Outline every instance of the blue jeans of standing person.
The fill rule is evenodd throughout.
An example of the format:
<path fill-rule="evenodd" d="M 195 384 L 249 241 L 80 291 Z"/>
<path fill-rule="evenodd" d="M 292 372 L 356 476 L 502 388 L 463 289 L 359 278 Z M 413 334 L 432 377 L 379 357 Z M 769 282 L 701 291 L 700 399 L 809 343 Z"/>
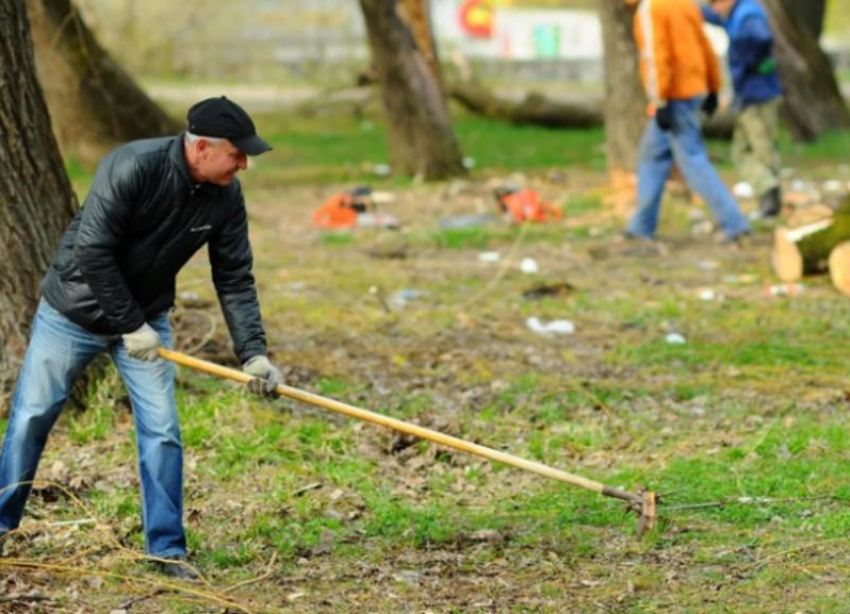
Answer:
<path fill-rule="evenodd" d="M 631 236 L 650 239 L 654 238 L 658 223 L 661 201 L 665 185 L 670 175 L 674 161 L 689 187 L 702 197 L 713 211 L 727 240 L 750 232 L 749 222 L 741 213 L 734 198 L 711 164 L 703 139 L 700 116 L 702 97 L 688 99 L 671 101 L 672 126 L 669 131 L 662 130 L 654 120 L 650 121 L 644 133 L 639 154 L 638 173 L 638 199 L 637 208 L 628 225 L 627 232 Z"/>
<path fill-rule="evenodd" d="M 160 558 L 186 556 L 186 543 L 182 520 L 182 447 L 174 393 L 174 365 L 167 361 L 145 362 L 129 357 L 120 338 L 95 335 L 73 323 L 42 299 L 36 312 L 31 339 L 14 393 L 11 412 L 0 458 L 0 534 L 18 527 L 37 467 L 49 434 L 75 382 L 89 363 L 102 351 L 109 352 L 130 394 L 137 433 L 138 461 L 142 494 L 142 515 L 147 553 Z M 148 322 L 160 335 L 163 345 L 170 347 L 170 327 L 167 314 L 163 313 Z"/>

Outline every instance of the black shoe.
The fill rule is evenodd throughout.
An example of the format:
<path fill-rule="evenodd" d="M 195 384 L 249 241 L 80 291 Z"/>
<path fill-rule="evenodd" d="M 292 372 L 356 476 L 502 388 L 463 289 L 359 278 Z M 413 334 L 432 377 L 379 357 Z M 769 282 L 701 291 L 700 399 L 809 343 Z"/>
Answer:
<path fill-rule="evenodd" d="M 765 192 L 760 198 L 759 203 L 759 213 L 762 218 L 774 217 L 778 216 L 781 210 L 782 206 L 780 189 L 777 186 Z"/>
<path fill-rule="evenodd" d="M 160 573 L 166 576 L 180 580 L 191 581 L 201 580 L 202 576 L 196 568 L 187 563 L 184 558 L 175 557 L 173 558 L 169 557 L 166 561 L 157 561 L 156 565 Z"/>

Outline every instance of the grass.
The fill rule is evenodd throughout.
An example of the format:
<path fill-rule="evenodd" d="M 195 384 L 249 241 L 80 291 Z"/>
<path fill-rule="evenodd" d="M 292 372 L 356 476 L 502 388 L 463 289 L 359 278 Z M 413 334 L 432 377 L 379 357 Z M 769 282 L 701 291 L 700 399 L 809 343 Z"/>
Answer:
<path fill-rule="evenodd" d="M 407 179 L 382 179 L 375 174 L 375 166 L 389 163 L 385 128 L 380 121 L 367 117 L 299 118 L 295 121 L 283 119 L 278 116 L 267 116 L 257 119 L 265 126 L 276 152 L 275 170 L 269 173 L 268 178 L 283 183 L 302 182 L 346 182 L 394 185 L 406 185 Z M 540 171 L 568 166 L 596 170 L 604 169 L 604 136 L 601 130 L 572 131 L 565 142 L 565 132 L 536 127 L 518 127 L 461 113 L 454 123 L 457 138 L 464 154 L 473 160 L 476 168 L 492 172 Z"/>
<path fill-rule="evenodd" d="M 278 113 L 257 116 L 257 120 L 275 151 L 274 155 L 258 159 L 256 172 L 252 174 L 251 189 L 256 194 L 268 193 L 283 185 L 338 183 L 369 184 L 376 186 L 399 187 L 410 185 L 410 180 L 403 178 L 385 178 L 375 174 L 375 166 L 389 163 L 385 129 L 382 120 L 367 116 L 298 117 Z M 475 164 L 474 176 L 522 172 L 563 174 L 565 168 L 572 172 L 602 172 L 605 168 L 605 146 L 603 129 L 560 130 L 529 126 L 515 126 L 457 111 L 454 127 L 461 149 Z M 834 166 L 844 160 L 850 141 L 850 133 L 840 132 L 826 134 L 813 143 L 801 144 L 793 142 L 787 132 L 783 132 L 780 145 L 785 165 L 796 167 Z M 72 158 L 65 166 L 79 195 L 84 195 L 93 177 L 93 169 L 84 167 Z M 598 206 L 598 196 L 582 195 L 563 205 L 565 212 L 576 214 Z M 728 142 L 709 142 L 710 152 L 721 168 L 732 170 Z M 351 240 L 345 233 L 326 236 L 330 245 Z"/>
<path fill-rule="evenodd" d="M 843 132 L 835 131 L 826 133 L 813 143 L 804 145 L 793 143 L 787 134 L 783 134 L 782 147 L 792 163 L 811 164 L 828 164 L 832 162 L 846 160 L 846 152 L 850 143 L 850 132 Z"/>
<path fill-rule="evenodd" d="M 815 141 L 808 143 L 799 143 L 794 141 L 788 131 L 783 128 L 780 132 L 779 145 L 784 167 L 795 168 L 805 167 L 811 169 L 820 166 L 826 166 L 825 171 L 834 170 L 836 166 L 840 166 L 846 157 L 844 153 L 850 145 L 850 131 L 837 131 L 825 133 Z M 732 169 L 733 165 L 730 153 L 730 144 L 723 141 L 709 141 L 709 151 L 713 160 L 723 169 Z"/>
<path fill-rule="evenodd" d="M 274 155 L 258 159 L 258 172 L 252 174 L 252 191 L 262 193 L 282 185 L 340 182 L 405 187 L 411 180 L 403 178 L 383 178 L 375 174 L 375 166 L 389 163 L 385 127 L 382 120 L 369 116 L 343 115 L 308 117 L 277 113 L 256 116 L 275 151 Z M 576 130 L 561 130 L 530 126 L 514 126 L 457 111 L 454 126 L 462 152 L 476 163 L 474 174 L 525 172 L 561 172 L 565 167 L 573 172 L 602 171 L 606 168 L 604 131 L 600 129 Z M 843 160 L 850 142 L 850 133 L 828 133 L 813 143 L 801 144 L 793 142 L 787 132 L 783 132 L 780 146 L 787 166 L 815 166 Z M 65 166 L 80 196 L 86 192 L 93 176 L 93 169 L 83 167 L 78 161 L 70 159 Z M 732 169 L 728 143 L 717 141 L 709 143 L 709 149 L 721 168 Z M 576 200 L 565 205 L 565 211 L 576 213 L 598 205 L 598 197 L 580 195 Z M 327 239 L 331 242 L 347 240 L 343 234 Z"/>
<path fill-rule="evenodd" d="M 258 170 L 251 188 L 255 190 L 270 189 L 274 186 L 290 184 L 346 182 L 404 186 L 410 183 L 407 179 L 383 179 L 374 173 L 375 166 L 389 163 L 385 128 L 380 121 L 367 117 L 340 116 L 315 118 L 303 117 L 292 118 L 284 114 L 257 115 L 257 120 L 275 151 L 274 157 L 257 159 Z M 580 169 L 604 170 L 604 135 L 601 129 L 566 132 L 536 127 L 517 127 L 461 113 L 454 124 L 458 140 L 464 153 L 475 161 L 476 168 L 492 172 L 539 171 L 560 168 L 567 166 Z M 65 166 L 79 193 L 84 193 L 92 179 L 93 169 L 85 169 L 77 160 L 70 160 Z"/>
<path fill-rule="evenodd" d="M 378 428 L 295 403 L 258 401 L 229 384 L 180 369 L 178 395 L 186 462 L 186 516 L 192 555 L 219 591 L 249 581 L 227 594 L 251 611 L 498 612 L 810 612 L 844 614 L 850 557 L 845 554 L 850 523 L 850 442 L 843 340 L 847 336 L 846 300 L 816 278 L 794 299 L 768 296 L 767 230 L 760 230 L 751 251 L 731 252 L 689 234 L 688 206 L 671 194 L 662 221 L 664 232 L 675 238 L 670 256 L 640 255 L 611 239 L 620 221 L 607 221 L 601 189 L 553 189 L 566 218 L 587 223 L 519 228 L 496 223 L 469 229 L 438 230 L 437 218 L 446 208 L 445 187 L 372 177 L 370 165 L 386 161 L 381 124 L 347 117 L 299 121 L 263 117 L 277 151 L 245 180 L 251 203 L 257 275 L 273 358 L 287 368 L 288 383 L 629 490 L 647 487 L 662 492 L 662 526 L 639 542 L 634 519 L 614 500 L 443 448 L 405 440 Z M 132 422 L 114 381 L 91 391 L 87 411 L 62 415 L 41 465 L 43 476 L 72 487 L 85 508 L 50 490 L 32 498 L 22 536 L 12 537 L 12 553 L 49 559 L 75 555 L 82 571 L 113 563 L 132 576 L 149 572 L 101 536 L 104 530 L 135 553 L 143 548 Z M 603 183 L 602 133 L 518 129 L 463 116 L 457 123 L 458 139 L 477 164 L 470 181 L 484 195 L 488 178 L 519 170 L 539 182 L 565 167 L 587 184 Z M 319 235 L 288 210 L 314 201 L 326 182 L 370 181 L 396 193 L 411 222 L 392 238 L 410 250 L 402 262 L 369 256 L 387 235 L 376 231 Z M 84 578 L 41 571 L 73 586 L 57 611 L 111 611 L 141 588 L 108 578 L 98 590 Z M 843 162 L 842 135 L 790 151 L 802 174 L 825 174 Z M 535 256 L 542 272 L 528 277 L 510 266 L 494 285 L 498 270 L 478 262 L 479 251 L 515 246 L 518 257 Z M 199 612 L 218 606 L 171 592 L 133 606 L 133 610 Z M 525 328 L 526 317 L 571 319 L 577 332 L 569 337 L 538 338 Z M 369 288 L 422 290 L 417 299 L 386 314 Z M 531 302 L 521 296 L 531 285 L 566 280 L 575 288 L 566 295 Z M 205 263 L 191 263 L 179 284 L 214 299 Z M 53 521 L 97 517 L 100 527 L 50 527 Z M 699 288 L 713 287 L 724 299 L 708 302 L 697 298 Z M 685 335 L 684 346 L 665 343 L 671 330 Z M 85 186 L 87 170 L 72 167 L 75 185 Z M 710 259 L 717 270 L 696 266 Z"/>

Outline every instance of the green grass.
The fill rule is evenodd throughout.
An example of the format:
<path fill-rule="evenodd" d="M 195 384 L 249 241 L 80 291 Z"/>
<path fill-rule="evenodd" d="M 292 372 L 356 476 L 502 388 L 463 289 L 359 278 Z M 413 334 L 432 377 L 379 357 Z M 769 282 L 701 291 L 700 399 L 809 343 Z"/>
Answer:
<path fill-rule="evenodd" d="M 598 212 L 604 209 L 604 205 L 600 196 L 596 195 L 584 195 L 571 198 L 564 203 L 562 207 L 563 215 L 566 217 L 590 213 Z"/>
<path fill-rule="evenodd" d="M 605 170 L 604 133 L 601 129 L 563 131 L 532 126 L 517 126 L 467 115 L 460 115 L 454 122 L 457 138 L 464 153 L 476 160 L 476 168 L 510 171 L 573 167 L 583 170 Z"/>
<path fill-rule="evenodd" d="M 257 122 L 263 126 L 263 133 L 275 149 L 274 153 L 258 159 L 258 171 L 252 174 L 251 189 L 256 192 L 271 190 L 279 185 L 342 182 L 403 187 L 410 184 L 410 179 L 402 177 L 385 178 L 375 174 L 375 165 L 390 163 L 383 120 L 367 116 L 297 117 L 277 113 L 257 116 Z M 474 174 L 547 171 L 552 169 L 603 172 L 606 166 L 604 133 L 602 129 L 564 130 L 512 125 L 458 112 L 454 119 L 454 129 L 463 154 L 475 160 Z M 850 133 L 830 133 L 813 143 L 797 144 L 783 131 L 781 146 L 786 165 L 808 165 L 843 161 L 850 142 Z M 83 197 L 93 178 L 93 169 L 83 167 L 74 159 L 65 164 L 78 195 Z M 565 213 L 574 214 L 593 210 L 599 206 L 598 197 L 583 197 L 563 204 Z M 728 143 L 713 141 L 708 146 L 721 167 L 731 168 Z M 347 241 L 346 235 L 327 234 L 324 239 L 331 244 Z"/>
<path fill-rule="evenodd" d="M 496 233 L 488 228 L 482 227 L 472 227 L 470 228 L 447 229 L 438 232 L 433 235 L 434 242 L 439 248 L 456 249 L 482 249 L 491 245 L 494 241 Z"/>
<path fill-rule="evenodd" d="M 249 581 L 234 593 L 252 611 L 308 611 L 561 612 L 846 613 L 847 532 L 850 527 L 850 422 L 846 390 L 847 301 L 815 278 L 798 297 L 769 297 L 768 229 L 759 229 L 753 249 L 732 253 L 688 234 L 690 207 L 670 195 L 663 227 L 677 237 L 672 256 L 640 256 L 610 239 L 620 221 L 595 222 L 594 215 L 608 213 L 599 190 L 565 190 L 557 204 L 569 220 L 587 216 L 588 224 L 513 227 L 496 223 L 472 229 L 438 230 L 438 215 L 427 207 L 441 204 L 443 185 L 415 187 L 423 215 L 392 238 L 410 248 L 404 261 L 385 261 L 366 254 L 387 235 L 376 231 L 335 234 L 285 233 L 269 221 L 290 195 L 315 194 L 322 181 L 375 181 L 369 165 L 386 161 L 381 123 L 351 118 L 297 120 L 263 117 L 276 149 L 252 170 L 251 189 L 268 190 L 269 211 L 257 210 L 252 229 L 267 332 L 277 361 L 293 369 L 293 385 L 630 491 L 646 487 L 662 492 L 661 527 L 638 541 L 635 520 L 617 500 L 423 442 L 405 442 L 386 430 L 293 402 L 255 400 L 236 387 L 180 368 L 178 398 L 186 461 L 186 514 L 193 557 L 221 588 Z M 35 553 L 55 559 L 59 548 L 98 547 L 92 528 L 69 534 L 43 523 L 93 516 L 121 543 L 137 552 L 143 549 L 133 430 L 119 386 L 92 390 L 86 412 L 64 412 L 41 468 L 66 467 L 86 511 L 57 495 L 36 496 L 29 507 Z M 602 132 L 534 131 L 460 116 L 456 128 L 466 154 L 477 159 L 473 183 L 514 170 L 545 178 L 553 168 L 575 169 L 583 182 L 603 181 Z M 800 173 L 825 174 L 843 160 L 843 134 L 785 152 L 803 163 Z M 535 277 L 511 268 L 493 285 L 496 268 L 483 269 L 476 253 L 517 245 L 517 256 L 535 256 L 545 269 Z M 577 333 L 563 338 L 537 337 L 524 326 L 531 315 L 573 320 Z M 372 286 L 423 291 L 409 306 L 386 313 L 369 291 Z M 567 281 L 576 288 L 564 296 L 528 301 L 522 293 L 544 281 Z M 177 595 L 156 597 L 153 610 L 198 612 L 225 606 L 179 601 Z M 109 611 L 128 598 L 126 585 L 108 581 L 101 593 Z M 714 287 L 725 299 L 703 303 L 696 294 L 701 287 Z M 97 566 L 115 551 L 106 546 L 80 563 Z M 406 198 L 409 180 L 377 180 Z M 674 347 L 663 340 L 670 330 L 682 331 L 688 343 Z M 209 284 L 206 266 L 191 269 L 188 281 Z M 117 564 L 131 576 L 149 571 L 121 558 Z M 74 167 L 75 184 L 84 185 L 88 171 Z M 714 260 L 717 271 L 703 271 L 697 263 Z"/>
<path fill-rule="evenodd" d="M 340 231 L 338 232 L 324 232 L 321 236 L 321 241 L 322 245 L 330 247 L 341 246 L 348 246 L 357 242 L 357 238 L 353 233 Z"/>
<path fill-rule="evenodd" d="M 588 227 L 580 227 L 565 229 L 556 224 L 543 224 L 529 223 L 526 228 L 521 225 L 506 225 L 495 220 L 493 222 L 464 228 L 449 228 L 436 230 L 428 233 L 410 232 L 407 237 L 409 244 L 419 246 L 426 246 L 432 248 L 454 250 L 480 250 L 511 246 L 520 240 L 523 245 L 542 243 L 556 245 L 562 244 L 564 240 L 585 239 L 592 233 Z M 595 197 L 584 199 L 568 200 L 563 206 L 566 217 L 597 211 L 600 204 Z M 617 231 L 613 227 L 604 226 L 595 230 L 593 234 L 597 237 L 609 235 Z"/>
<path fill-rule="evenodd" d="M 282 184 L 305 183 L 345 182 L 400 186 L 409 185 L 410 180 L 403 178 L 384 179 L 373 172 L 376 165 L 389 163 L 385 126 L 377 119 L 348 117 L 288 119 L 285 114 L 257 115 L 257 123 L 263 126 L 263 133 L 275 150 L 272 155 L 258 159 L 259 172 L 253 173 L 251 186 L 253 190 L 271 189 Z M 605 167 L 603 130 L 564 131 L 533 127 L 514 126 L 461 113 L 453 123 L 463 154 L 474 159 L 476 172 L 497 172 L 560 169 L 567 167 L 600 171 Z M 92 181 L 93 169 L 85 169 L 72 159 L 66 166 L 79 195 L 83 195 Z"/>
<path fill-rule="evenodd" d="M 791 164 L 807 164 L 811 165 L 832 162 L 840 162 L 846 159 L 846 153 L 850 147 L 850 131 L 835 131 L 826 133 L 813 142 L 808 144 L 793 143 L 787 134 L 783 134 L 782 149 Z"/>
<path fill-rule="evenodd" d="M 821 165 L 843 164 L 846 159 L 846 153 L 850 144 L 850 131 L 840 131 L 827 132 L 814 141 L 807 143 L 799 143 L 794 141 L 787 130 L 783 128 L 780 132 L 779 147 L 783 160 L 783 166 L 795 168 L 806 167 L 811 169 Z M 707 142 L 712 159 L 723 169 L 733 169 L 733 164 L 730 152 L 730 143 L 717 140 L 712 140 Z"/>
<path fill-rule="evenodd" d="M 339 181 L 374 183 L 387 182 L 373 175 L 374 164 L 389 163 L 385 127 L 382 120 L 371 118 L 301 118 L 290 123 L 275 116 L 265 116 L 257 120 L 263 123 L 275 148 L 274 165 L 278 170 L 270 175 L 290 182 Z M 604 171 L 606 167 L 604 131 L 600 129 L 578 130 L 563 130 L 529 126 L 517 126 L 458 112 L 454 119 L 454 129 L 463 154 L 475 160 L 475 173 L 481 172 L 542 171 L 553 169 L 573 169 L 577 171 Z M 784 130 L 780 143 L 786 164 L 797 166 L 843 161 L 850 141 L 850 132 L 826 134 L 815 142 L 803 144 L 794 143 Z M 591 210 L 598 206 L 598 198 L 590 198 L 567 203 L 564 210 L 573 213 Z M 711 152 L 726 166 L 730 165 L 727 142 L 711 142 Z M 397 185 L 404 185 L 405 179 L 388 180 Z"/>
<path fill-rule="evenodd" d="M 291 123 L 284 123 L 276 116 L 265 116 L 258 119 L 264 126 L 270 142 L 275 148 L 275 170 L 269 176 L 287 182 L 342 181 L 405 184 L 405 179 L 382 180 L 373 173 L 376 165 L 389 163 L 385 127 L 381 121 L 368 118 L 301 118 Z M 568 166 L 596 170 L 604 170 L 604 136 L 602 130 L 573 131 L 567 132 L 536 127 L 514 126 L 461 113 L 455 118 L 454 127 L 463 153 L 474 160 L 476 170 L 496 171 L 541 170 Z"/>

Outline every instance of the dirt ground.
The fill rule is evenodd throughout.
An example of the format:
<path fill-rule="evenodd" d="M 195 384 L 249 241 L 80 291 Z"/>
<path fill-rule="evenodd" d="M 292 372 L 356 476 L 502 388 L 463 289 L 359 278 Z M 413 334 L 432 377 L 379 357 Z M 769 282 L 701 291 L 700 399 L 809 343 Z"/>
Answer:
<path fill-rule="evenodd" d="M 730 351 L 782 316 L 820 318 L 840 314 L 844 303 L 822 278 L 807 282 L 800 297 L 784 296 L 769 271 L 770 228 L 760 226 L 745 247 L 717 243 L 704 206 L 689 204 L 678 195 L 666 204 L 662 243 L 627 242 L 620 235 L 624 220 L 605 204 L 599 177 L 541 176 L 510 178 L 531 183 L 551 202 L 566 203 L 564 221 L 547 227 L 513 228 L 498 219 L 477 229 L 441 230 L 449 218 L 493 213 L 492 179 L 386 189 L 394 198 L 379 208 L 402 221 L 401 230 L 356 229 L 349 234 L 329 235 L 311 227 L 311 212 L 340 185 L 248 190 L 256 274 L 272 354 L 289 384 L 404 417 L 426 426 L 551 463 L 592 478 L 617 477 L 630 489 L 645 483 L 664 492 L 667 506 L 716 503 L 710 491 L 700 496 L 699 477 L 675 493 L 657 479 L 680 459 L 721 459 L 724 449 L 740 447 L 751 454 L 770 433 L 765 427 L 802 415 L 829 421 L 848 404 L 843 379 L 835 368 L 786 370 L 740 360 L 700 360 L 702 344 Z M 284 431 L 318 419 L 351 442 L 343 456 L 355 456 L 370 469 L 339 485 L 315 468 L 306 468 L 302 484 L 315 478 L 320 485 L 292 500 L 310 503 L 309 513 L 293 505 L 271 512 L 254 498 L 282 480 L 279 467 L 257 464 L 249 480 L 215 481 L 199 471 L 212 458 L 211 447 L 187 448 L 189 525 L 209 541 L 237 542 L 255 514 L 336 516 L 354 528 L 342 537 L 326 530 L 314 544 L 281 557 L 270 547 L 230 568 L 222 564 L 209 574 L 210 584 L 176 590 L 142 573 L 127 551 L 139 527 L 134 512 L 115 523 L 122 547 L 76 541 L 80 534 L 66 527 L 50 538 L 39 531 L 63 497 L 37 499 L 30 543 L 43 544 L 37 559 L 18 541 L 11 548 L 22 564 L 2 569 L 0 612 L 109 612 L 113 614 L 168 612 L 432 613 L 697 612 L 837 612 L 850 556 L 829 549 L 830 540 L 816 531 L 795 541 L 771 542 L 776 521 L 738 524 L 694 511 L 667 511 L 659 533 L 638 541 L 632 518 L 599 497 L 456 453 L 414 443 L 388 432 L 287 402 Z M 180 277 L 177 348 L 232 366 L 224 323 L 214 306 L 206 259 L 200 254 Z M 124 445 L 130 421 L 120 413 L 112 433 L 80 447 L 62 424 L 52 441 L 45 474 L 84 492 L 95 485 L 135 483 L 133 465 L 106 469 L 97 461 Z M 358 533 L 358 520 L 378 514 L 360 481 L 369 477 L 415 507 L 441 503 L 437 524 L 456 525 L 446 540 L 416 540 L 428 515 L 404 517 L 411 527 L 386 540 Z M 575 333 L 541 336 L 528 327 L 532 319 L 572 321 Z M 263 421 L 245 399 L 233 411 L 252 428 Z M 672 334 L 699 345 L 694 355 L 676 356 Z M 207 384 L 182 371 L 180 383 L 194 395 Z M 809 505 L 815 515 L 842 507 L 836 500 Z M 79 577 L 70 571 L 75 565 L 100 569 L 100 574 Z M 519 270 L 524 259 L 534 259 L 536 274 Z M 481 260 L 485 252 L 498 252 L 498 262 Z M 435 487 L 435 474 L 446 483 L 444 491 Z"/>

